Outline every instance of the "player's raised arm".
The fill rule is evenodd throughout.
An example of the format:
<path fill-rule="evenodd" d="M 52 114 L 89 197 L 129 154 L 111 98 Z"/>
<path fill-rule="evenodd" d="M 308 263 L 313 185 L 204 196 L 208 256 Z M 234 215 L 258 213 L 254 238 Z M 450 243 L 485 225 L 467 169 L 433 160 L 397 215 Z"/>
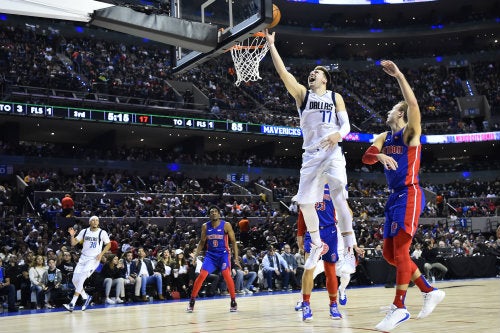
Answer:
<path fill-rule="evenodd" d="M 280 55 L 279 54 L 275 45 L 275 31 L 271 35 L 267 29 L 265 31 L 266 38 L 275 68 L 277 72 L 284 84 L 289 93 L 293 96 L 296 101 L 296 105 L 300 106 L 305 96 L 307 90 L 305 86 L 301 85 L 292 74 L 288 72 Z"/>
<path fill-rule="evenodd" d="M 407 81 L 403 73 L 402 73 L 394 62 L 388 60 L 384 60 L 380 62 L 383 70 L 388 74 L 396 78 L 398 82 L 405 101 L 408 105 L 407 114 L 407 127 L 404 134 L 406 143 L 411 146 L 415 146 L 420 144 L 421 126 L 421 116 L 419 106 L 415 94 Z"/>
<path fill-rule="evenodd" d="M 79 241 L 78 240 L 75 236 L 76 232 L 76 231 L 73 227 L 69 227 L 68 230 L 68 232 L 70 235 L 71 246 L 75 246 L 80 243 L 83 243 L 83 240 Z"/>

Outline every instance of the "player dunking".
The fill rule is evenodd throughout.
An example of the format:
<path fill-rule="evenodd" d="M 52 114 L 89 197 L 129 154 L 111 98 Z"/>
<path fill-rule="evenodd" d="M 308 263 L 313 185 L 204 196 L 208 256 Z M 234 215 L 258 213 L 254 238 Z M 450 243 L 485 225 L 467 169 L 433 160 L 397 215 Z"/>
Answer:
<path fill-rule="evenodd" d="M 71 237 L 71 245 L 75 247 L 78 243 L 83 245 L 80 257 L 74 271 L 72 281 L 75 287 L 75 291 L 71 303 L 62 305 L 69 311 L 72 312 L 80 295 L 84 301 L 84 305 L 82 307 L 82 311 L 85 311 L 93 297 L 87 294 L 86 293 L 83 286 L 86 279 L 90 277 L 99 264 L 102 256 L 107 252 L 108 252 L 111 246 L 110 240 L 107 232 L 99 228 L 99 219 L 96 215 L 89 218 L 89 228 L 83 229 L 80 231 L 76 238 L 74 237 L 76 232 L 71 226 L 68 230 Z M 104 243 L 104 248 L 102 247 Z"/>
<path fill-rule="evenodd" d="M 314 68 L 308 76 L 309 91 L 304 85 L 298 83 L 295 77 L 288 72 L 274 44 L 275 40 L 275 33 L 270 34 L 266 28 L 266 37 L 274 65 L 278 74 L 290 94 L 294 97 L 300 118 L 300 125 L 303 136 L 303 152 L 297 201 L 301 208 L 307 228 L 311 236 L 311 252 L 304 266 L 306 270 L 315 267 L 324 249 L 319 232 L 319 221 L 315 207 L 316 202 L 321 202 L 323 198 L 324 184 L 329 184 L 330 194 L 337 213 L 338 226 L 344 238 L 346 264 L 355 266 L 353 247 L 356 242 L 352 227 L 352 216 L 347 201 L 347 186 L 346 163 L 342 150 L 339 144 L 350 131 L 350 126 L 348 116 L 342 96 L 327 89 L 331 82 L 330 73 L 323 67 L 319 66 Z"/>
<path fill-rule="evenodd" d="M 405 101 L 397 103 L 388 113 L 386 122 L 392 130 L 380 134 L 376 137 L 374 142 L 365 153 L 362 159 L 363 163 L 368 164 L 382 163 L 391 193 L 386 204 L 385 211 L 384 238 L 383 255 L 387 262 L 396 267 L 396 295 L 387 316 L 375 328 L 381 331 L 389 331 L 410 318 L 410 314 L 407 310 L 404 303 L 410 280 L 414 282 L 423 293 L 424 304 L 417 318 L 426 318 L 445 297 L 445 292 L 431 287 L 410 257 L 409 250 L 413 237 L 417 231 L 419 217 L 425 204 L 424 194 L 419 184 L 418 174 L 420 166 L 421 146 L 420 140 L 421 132 L 421 115 L 416 98 L 408 82 L 397 66 L 392 61 L 384 60 L 380 64 L 386 73 L 396 78 Z"/>
<path fill-rule="evenodd" d="M 212 206 L 208 209 L 210 220 L 202 225 L 201 238 L 193 257 L 197 258 L 200 252 L 206 247 L 206 251 L 201 270 L 199 275 L 195 280 L 187 312 L 193 312 L 196 298 L 206 277 L 216 269 L 220 270 L 225 281 L 231 298 L 230 307 L 231 312 L 237 311 L 237 304 L 235 300 L 235 289 L 234 282 L 231 276 L 231 252 L 229 248 L 228 237 L 233 247 L 233 251 L 234 261 L 237 266 L 241 268 L 239 261 L 238 250 L 234 232 L 230 223 L 221 220 L 220 211 L 216 206 Z"/>

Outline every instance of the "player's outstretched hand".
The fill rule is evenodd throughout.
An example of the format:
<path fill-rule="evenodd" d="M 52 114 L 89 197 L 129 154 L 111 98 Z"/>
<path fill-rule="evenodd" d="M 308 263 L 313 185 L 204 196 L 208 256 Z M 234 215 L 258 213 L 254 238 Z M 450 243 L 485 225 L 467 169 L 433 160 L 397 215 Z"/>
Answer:
<path fill-rule="evenodd" d="M 401 73 L 399 69 L 395 63 L 389 60 L 382 60 L 381 63 L 381 65 L 384 71 L 388 74 L 394 77 L 396 77 L 399 75 L 401 75 Z"/>
<path fill-rule="evenodd" d="M 275 32 L 269 33 L 269 30 L 267 29 L 265 29 L 265 34 L 268 45 L 270 45 L 274 44 L 275 40 Z"/>
<path fill-rule="evenodd" d="M 378 154 L 377 157 L 380 162 L 384 167 L 385 169 L 390 170 L 395 170 L 398 168 L 398 164 L 394 158 L 384 154 Z"/>
<path fill-rule="evenodd" d="M 68 229 L 68 233 L 72 236 L 74 236 L 76 232 L 74 228 L 73 227 L 69 227 Z"/>

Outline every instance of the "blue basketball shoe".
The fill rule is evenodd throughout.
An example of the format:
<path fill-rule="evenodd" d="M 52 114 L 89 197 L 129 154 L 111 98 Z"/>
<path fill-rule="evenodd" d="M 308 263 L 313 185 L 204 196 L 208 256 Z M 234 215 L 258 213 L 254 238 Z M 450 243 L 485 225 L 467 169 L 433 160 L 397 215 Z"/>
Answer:
<path fill-rule="evenodd" d="M 313 316 L 312 311 L 310 307 L 310 303 L 308 302 L 302 302 L 302 317 L 303 321 L 307 322 L 311 322 L 313 320 Z"/>
<path fill-rule="evenodd" d="M 338 320 L 342 318 L 342 316 L 338 309 L 337 304 L 338 303 L 332 303 L 330 306 L 330 315 L 331 319 L 336 320 Z"/>

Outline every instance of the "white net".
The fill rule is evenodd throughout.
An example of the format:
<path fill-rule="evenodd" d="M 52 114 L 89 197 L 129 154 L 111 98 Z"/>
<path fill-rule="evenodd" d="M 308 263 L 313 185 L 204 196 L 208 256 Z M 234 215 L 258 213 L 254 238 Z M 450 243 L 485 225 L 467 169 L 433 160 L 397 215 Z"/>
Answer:
<path fill-rule="evenodd" d="M 234 62 L 237 79 L 234 85 L 238 86 L 242 82 L 256 81 L 261 79 L 259 72 L 259 64 L 269 50 L 264 34 L 257 34 L 246 39 L 242 42 L 237 44 L 231 48 L 231 55 Z"/>

